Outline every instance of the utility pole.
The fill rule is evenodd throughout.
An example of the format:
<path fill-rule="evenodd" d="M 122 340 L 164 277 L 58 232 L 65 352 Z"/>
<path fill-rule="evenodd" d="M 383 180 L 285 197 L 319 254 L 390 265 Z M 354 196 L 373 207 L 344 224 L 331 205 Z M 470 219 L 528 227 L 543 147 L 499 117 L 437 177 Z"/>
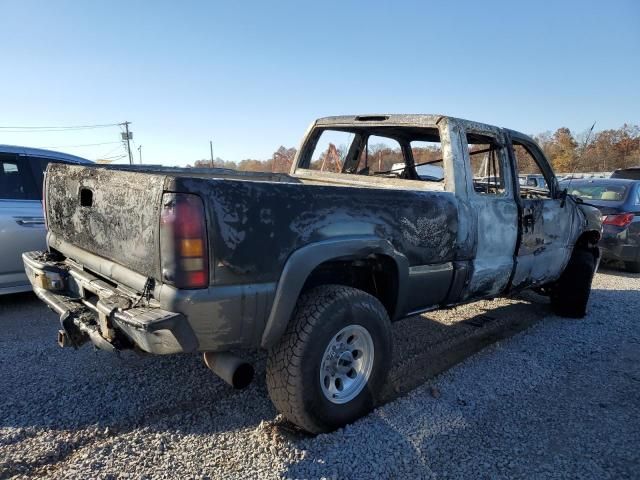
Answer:
<path fill-rule="evenodd" d="M 139 163 L 142 164 L 142 158 L 141 153 L 142 145 L 140 145 L 138 146 L 139 156 Z"/>
<path fill-rule="evenodd" d="M 130 147 L 130 139 L 132 138 L 132 134 L 129 130 L 129 126 L 130 122 L 126 121 L 120 125 L 124 125 L 126 134 L 122 136 L 126 137 L 127 145 L 127 150 L 130 164 L 132 165 L 133 164 L 132 155 Z"/>
<path fill-rule="evenodd" d="M 211 164 L 211 168 L 214 168 L 214 164 L 213 149 L 212 142 L 210 139 L 210 154 Z"/>

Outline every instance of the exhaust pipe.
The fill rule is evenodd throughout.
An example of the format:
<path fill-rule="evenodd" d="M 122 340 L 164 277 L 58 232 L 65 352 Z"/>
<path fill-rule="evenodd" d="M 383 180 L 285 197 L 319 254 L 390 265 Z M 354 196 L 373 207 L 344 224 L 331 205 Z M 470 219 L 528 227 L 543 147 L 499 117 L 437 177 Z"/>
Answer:
<path fill-rule="evenodd" d="M 60 347 L 63 348 L 72 346 L 72 343 L 67 333 L 63 330 L 59 330 L 57 336 L 57 342 Z"/>
<path fill-rule="evenodd" d="M 254 369 L 251 364 L 236 356 L 228 352 L 205 352 L 203 356 L 205 365 L 212 371 L 227 383 L 236 389 L 242 389 L 248 386 L 253 379 L 254 373 Z"/>

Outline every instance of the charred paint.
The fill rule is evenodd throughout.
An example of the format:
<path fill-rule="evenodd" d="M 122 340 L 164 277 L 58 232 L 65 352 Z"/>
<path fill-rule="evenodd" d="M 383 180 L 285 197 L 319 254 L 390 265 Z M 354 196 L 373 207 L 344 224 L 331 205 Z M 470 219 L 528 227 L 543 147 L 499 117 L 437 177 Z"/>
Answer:
<path fill-rule="evenodd" d="M 242 283 L 260 282 L 277 280 L 286 260 L 293 251 L 307 244 L 333 238 L 361 235 L 373 235 L 390 241 L 395 248 L 407 257 L 411 265 L 431 264 L 452 261 L 456 255 L 457 219 L 457 200 L 453 194 L 444 192 L 427 192 L 305 184 L 294 180 L 279 183 L 267 182 L 252 182 L 222 179 L 198 179 L 176 178 L 176 188 L 180 191 L 194 192 L 205 198 L 211 221 L 212 248 L 216 263 L 216 282 L 238 281 L 237 274 L 242 276 Z"/>
<path fill-rule="evenodd" d="M 592 212 L 560 199 L 556 181 L 550 183 L 552 198 L 519 200 L 514 157 L 504 149 L 502 158 L 506 187 L 503 195 L 481 195 L 475 192 L 469 162 L 466 132 L 494 137 L 497 145 L 504 146 L 510 134 L 529 142 L 522 134 L 473 122 L 435 115 L 392 115 L 368 125 L 439 129 L 446 176 L 444 184 L 436 187 L 412 179 L 403 185 L 401 179 L 361 178 L 345 182 L 325 174 L 305 176 L 296 172 L 297 163 L 305 154 L 305 146 L 315 127 L 358 125 L 358 117 L 332 117 L 318 120 L 308 131 L 290 175 L 212 170 L 153 168 L 142 170 L 51 165 L 48 177 L 47 210 L 50 230 L 69 244 L 124 266 L 136 273 L 159 279 L 159 245 L 158 232 L 162 195 L 165 191 L 199 194 L 206 209 L 211 281 L 210 289 L 178 290 L 159 281 L 155 284 L 154 295 L 164 310 L 182 313 L 202 350 L 216 350 L 257 345 L 277 306 L 273 306 L 276 290 L 296 290 L 291 286 L 277 284 L 297 253 L 342 239 L 360 242 L 359 236 L 370 240 L 365 249 L 359 242 L 347 254 L 367 257 L 378 253 L 379 242 L 385 244 L 402 266 L 401 277 L 408 280 L 398 299 L 403 313 L 436 307 L 441 300 L 450 305 L 497 295 L 555 280 L 560 275 L 581 232 L 601 227 Z M 345 252 L 336 251 L 333 259 L 345 260 Z M 302 288 L 306 278 L 296 278 L 296 288 Z M 440 282 L 436 294 L 428 282 Z M 551 171 L 541 152 L 544 172 Z"/>
<path fill-rule="evenodd" d="M 156 238 L 164 176 L 101 168 L 83 167 L 51 163 L 47 176 L 47 212 L 49 229 L 69 242 L 93 253 L 127 266 L 137 272 L 150 276 L 157 275 L 156 260 L 158 256 Z M 81 205 L 81 191 L 91 191 L 91 204 Z"/>

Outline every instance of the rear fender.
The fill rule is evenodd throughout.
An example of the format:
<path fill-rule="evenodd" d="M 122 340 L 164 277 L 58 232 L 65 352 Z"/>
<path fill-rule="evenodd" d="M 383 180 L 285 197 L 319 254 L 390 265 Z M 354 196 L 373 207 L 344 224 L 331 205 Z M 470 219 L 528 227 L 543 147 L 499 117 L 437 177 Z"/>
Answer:
<path fill-rule="evenodd" d="M 323 241 L 304 246 L 290 255 L 284 267 L 277 286 L 273 304 L 261 341 L 261 346 L 268 349 L 275 344 L 284 333 L 294 310 L 295 306 L 306 280 L 314 269 L 321 264 L 328 261 L 350 258 L 364 258 L 373 254 L 382 254 L 390 257 L 395 261 L 398 273 L 398 292 L 396 305 L 394 311 L 394 318 L 401 314 L 406 296 L 407 281 L 409 268 L 408 261 L 405 256 L 395 250 L 389 241 L 377 237 L 367 236 L 357 236 Z"/>

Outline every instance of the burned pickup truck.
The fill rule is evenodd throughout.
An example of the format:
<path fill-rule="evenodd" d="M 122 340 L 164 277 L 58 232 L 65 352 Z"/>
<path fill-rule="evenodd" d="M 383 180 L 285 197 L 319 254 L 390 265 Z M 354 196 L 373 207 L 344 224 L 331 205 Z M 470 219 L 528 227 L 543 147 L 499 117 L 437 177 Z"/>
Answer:
<path fill-rule="evenodd" d="M 579 317 L 585 314 L 592 278 L 599 259 L 600 213 L 563 192 L 542 152 L 530 138 L 518 132 L 454 118 L 432 115 L 333 116 L 315 121 L 308 130 L 289 174 L 159 168 L 135 170 L 101 166 L 51 165 L 46 175 L 45 192 L 48 251 L 24 253 L 24 265 L 37 295 L 61 316 L 60 345 L 77 347 L 88 341 L 105 350 L 135 349 L 157 355 L 202 351 L 207 365 L 229 383 L 239 388 L 252 380 L 253 368 L 241 359 L 242 350 L 267 350 L 267 388 L 275 406 L 291 421 L 310 432 L 324 432 L 353 421 L 372 408 L 390 365 L 392 344 L 389 323 L 423 312 L 534 288 L 549 295 L 552 309 L 562 316 Z M 548 188 L 519 185 L 520 174 L 542 175 Z"/>

